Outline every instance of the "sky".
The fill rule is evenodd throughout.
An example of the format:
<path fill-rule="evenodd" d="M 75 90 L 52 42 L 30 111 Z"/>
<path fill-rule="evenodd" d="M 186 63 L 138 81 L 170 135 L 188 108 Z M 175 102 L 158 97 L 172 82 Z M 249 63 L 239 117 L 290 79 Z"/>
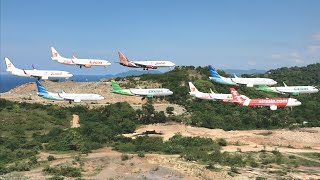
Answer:
<path fill-rule="evenodd" d="M 88 0 L 57 0 L 53 1 L 33 0 L 24 1 L 18 0 L 1 0 L 1 24 L 0 71 L 5 71 L 4 57 L 9 57 L 15 66 L 19 68 L 28 69 L 33 65 L 38 69 L 65 70 L 75 74 L 88 74 L 93 75 L 114 74 L 130 70 L 114 62 L 118 61 L 117 51 L 121 51 L 129 60 L 157 60 L 162 59 L 169 60 L 178 65 L 206 66 L 210 64 L 219 69 L 261 69 L 265 70 L 282 67 L 301 66 L 320 62 L 320 0 L 266 0 L 262 1 L 248 0 L 226 0 L 222 1 L 210 0 L 193 1 L 183 0 Z M 73 53 L 79 58 L 92 58 L 105 59 L 114 64 L 106 69 L 102 67 L 93 67 L 88 69 L 60 64 L 51 60 L 50 46 L 54 46 L 63 57 L 71 57 Z"/>

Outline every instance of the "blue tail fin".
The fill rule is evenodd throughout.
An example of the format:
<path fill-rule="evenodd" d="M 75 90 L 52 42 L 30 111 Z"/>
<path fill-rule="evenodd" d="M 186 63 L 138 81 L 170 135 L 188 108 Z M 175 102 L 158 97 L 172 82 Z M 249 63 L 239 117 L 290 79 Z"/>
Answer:
<path fill-rule="evenodd" d="M 214 68 L 210 65 L 207 67 L 209 67 L 210 77 L 218 78 L 222 78 L 221 77 Z"/>
<path fill-rule="evenodd" d="M 36 81 L 38 92 L 39 93 L 44 93 L 48 94 L 48 91 L 43 87 L 39 81 Z"/>

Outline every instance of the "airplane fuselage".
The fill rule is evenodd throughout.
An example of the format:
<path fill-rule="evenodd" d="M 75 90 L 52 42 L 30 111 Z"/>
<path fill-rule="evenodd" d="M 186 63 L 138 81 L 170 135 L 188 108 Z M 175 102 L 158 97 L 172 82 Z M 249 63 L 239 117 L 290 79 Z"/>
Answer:
<path fill-rule="evenodd" d="M 60 71 L 42 70 L 24 70 L 16 68 L 15 69 L 7 70 L 9 73 L 17 76 L 30 77 L 35 77 L 43 79 L 47 79 L 51 77 L 54 78 L 69 78 L 73 76 L 73 75 L 68 72 L 64 71 Z"/>
<path fill-rule="evenodd" d="M 233 85 L 239 86 L 241 85 L 245 85 L 249 87 L 253 87 L 255 85 L 265 85 L 269 86 L 272 85 L 277 84 L 277 82 L 271 79 L 267 78 L 234 78 L 218 77 L 220 78 L 214 77 L 209 77 L 211 80 L 215 82 L 220 84 Z"/>
<path fill-rule="evenodd" d="M 289 86 L 285 87 L 270 87 L 270 89 L 277 93 L 284 94 L 300 94 L 313 93 L 317 93 L 319 90 L 312 86 Z"/>
<path fill-rule="evenodd" d="M 52 60 L 54 60 L 62 64 L 71 65 L 76 65 L 83 66 L 88 68 L 92 66 L 107 66 L 111 65 L 111 63 L 105 60 L 95 59 L 76 59 L 60 57 L 52 57 Z"/>

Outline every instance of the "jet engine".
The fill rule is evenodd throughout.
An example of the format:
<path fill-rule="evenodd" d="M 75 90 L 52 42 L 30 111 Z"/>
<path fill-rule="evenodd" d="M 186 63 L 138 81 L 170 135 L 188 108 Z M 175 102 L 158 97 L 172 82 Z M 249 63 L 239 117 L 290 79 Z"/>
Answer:
<path fill-rule="evenodd" d="M 277 106 L 276 105 L 272 105 L 271 107 L 270 105 L 270 110 L 277 110 Z"/>
<path fill-rule="evenodd" d="M 75 97 L 74 102 L 78 103 L 82 101 L 81 100 L 80 98 L 76 98 Z"/>
<path fill-rule="evenodd" d="M 249 87 L 253 87 L 253 84 L 251 83 L 249 83 L 245 86 Z"/>
<path fill-rule="evenodd" d="M 87 67 L 85 68 L 91 68 L 91 64 L 87 64 L 83 66 Z"/>

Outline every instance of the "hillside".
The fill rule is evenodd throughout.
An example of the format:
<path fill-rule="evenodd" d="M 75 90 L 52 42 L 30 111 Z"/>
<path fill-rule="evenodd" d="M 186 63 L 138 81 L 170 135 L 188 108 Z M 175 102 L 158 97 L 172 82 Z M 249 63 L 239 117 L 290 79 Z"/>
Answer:
<path fill-rule="evenodd" d="M 163 98 L 156 98 L 151 101 L 143 100 L 139 97 L 127 97 L 110 93 L 109 80 L 97 82 L 59 82 L 43 81 L 44 86 L 50 91 L 58 92 L 62 89 L 68 92 L 89 92 L 102 94 L 106 99 L 100 102 L 79 103 L 53 102 L 39 98 L 36 94 L 35 83 L 28 83 L 1 94 L 0 105 L 0 178 L 60 178 L 114 178 L 127 179 L 131 177 L 155 179 L 165 177 L 176 179 L 222 179 L 277 178 L 282 177 L 304 179 L 320 177 L 320 158 L 319 128 L 310 128 L 319 126 L 319 115 L 320 99 L 318 94 L 296 96 L 304 105 L 291 109 L 279 109 L 271 112 L 268 108 L 256 108 L 240 107 L 226 103 L 199 100 L 189 97 L 187 82 L 192 80 L 199 90 L 206 92 L 211 88 L 214 92 L 229 93 L 229 87 L 215 84 L 208 80 L 208 71 L 206 67 L 177 67 L 173 71 L 156 75 L 148 74 L 137 77 L 117 78 L 121 86 L 128 88 L 133 87 L 165 87 L 174 91 L 174 95 Z M 320 63 L 305 67 L 270 70 L 264 74 L 252 75 L 262 77 L 270 77 L 278 81 L 286 80 L 287 84 L 292 86 L 293 82 L 319 85 L 319 77 Z M 250 97 L 274 97 L 279 95 L 256 91 L 254 88 L 238 87 L 238 91 Z M 174 106 L 173 115 L 166 107 Z M 304 76 L 298 80 L 291 79 Z M 227 75 L 221 70 L 221 74 Z"/>

